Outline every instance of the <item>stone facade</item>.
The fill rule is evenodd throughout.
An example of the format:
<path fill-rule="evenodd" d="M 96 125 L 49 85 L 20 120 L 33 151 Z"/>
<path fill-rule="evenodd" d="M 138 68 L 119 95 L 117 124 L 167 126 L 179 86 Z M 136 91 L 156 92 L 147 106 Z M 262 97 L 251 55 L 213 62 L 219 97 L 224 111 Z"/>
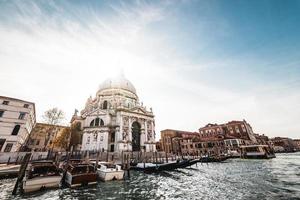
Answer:
<path fill-rule="evenodd" d="M 24 147 L 29 135 L 36 122 L 35 107 L 34 103 L 18 99 L 8 97 L 0 96 L 0 152 L 12 152 L 21 151 Z"/>
<path fill-rule="evenodd" d="M 151 108 L 149 110 L 140 102 L 135 89 L 131 82 L 126 79 L 123 74 L 118 77 L 113 79 L 108 79 L 101 84 L 94 98 L 90 97 L 87 100 L 85 107 L 81 112 L 79 116 L 76 110 L 71 123 L 80 122 L 83 133 L 82 144 L 82 150 L 97 150 L 114 152 L 131 151 L 144 151 L 148 152 L 156 150 L 155 133 L 155 124 L 154 115 Z"/>

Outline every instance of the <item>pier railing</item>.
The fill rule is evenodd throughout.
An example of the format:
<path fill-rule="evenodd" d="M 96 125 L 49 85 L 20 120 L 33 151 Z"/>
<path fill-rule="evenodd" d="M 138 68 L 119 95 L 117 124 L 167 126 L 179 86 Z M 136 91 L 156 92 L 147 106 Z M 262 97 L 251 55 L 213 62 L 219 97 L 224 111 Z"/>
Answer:
<path fill-rule="evenodd" d="M 53 152 L 47 151 L 49 152 L 31 152 L 32 156 L 31 155 L 30 161 L 44 160 L 48 160 L 65 161 L 70 154 L 69 159 L 79 159 L 84 160 L 82 159 L 96 160 L 116 163 L 121 164 L 129 162 L 167 162 L 176 160 L 179 158 L 199 158 L 197 154 L 191 155 L 186 154 L 184 155 L 177 155 L 169 153 L 161 152 L 146 152 L 138 151 L 134 152 L 128 151 L 118 152 L 96 151 L 83 151 L 61 152 Z M 21 163 L 23 159 L 27 152 L 8 152 L 6 153 L 0 153 L 0 163 L 17 164 Z"/>

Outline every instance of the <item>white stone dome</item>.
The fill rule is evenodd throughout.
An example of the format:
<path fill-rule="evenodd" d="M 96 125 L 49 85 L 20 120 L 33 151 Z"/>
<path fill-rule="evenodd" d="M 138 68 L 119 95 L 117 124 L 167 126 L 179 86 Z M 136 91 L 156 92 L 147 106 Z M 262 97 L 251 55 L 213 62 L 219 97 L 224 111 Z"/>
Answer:
<path fill-rule="evenodd" d="M 126 80 L 125 76 L 122 74 L 118 76 L 118 77 L 106 79 L 103 83 L 99 85 L 98 92 L 103 91 L 101 90 L 112 89 L 121 89 L 129 91 L 135 94 L 136 94 L 136 90 L 133 84 L 127 79 Z"/>

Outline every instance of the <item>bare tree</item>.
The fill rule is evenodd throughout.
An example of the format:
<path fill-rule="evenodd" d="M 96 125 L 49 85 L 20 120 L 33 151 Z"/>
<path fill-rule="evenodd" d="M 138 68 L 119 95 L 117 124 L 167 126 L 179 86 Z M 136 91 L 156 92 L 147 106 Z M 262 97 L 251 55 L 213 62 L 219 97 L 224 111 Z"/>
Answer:
<path fill-rule="evenodd" d="M 45 123 L 53 125 L 57 125 L 62 123 L 62 122 L 65 118 L 65 113 L 61 110 L 57 108 L 53 108 L 51 109 L 46 111 L 42 117 L 43 117 Z"/>

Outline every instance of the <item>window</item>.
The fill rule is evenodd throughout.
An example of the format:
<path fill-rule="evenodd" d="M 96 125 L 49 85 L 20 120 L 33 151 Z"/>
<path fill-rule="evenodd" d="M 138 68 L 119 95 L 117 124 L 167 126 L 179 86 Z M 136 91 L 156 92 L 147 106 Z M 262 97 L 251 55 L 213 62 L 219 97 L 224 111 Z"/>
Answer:
<path fill-rule="evenodd" d="M 103 105 L 103 109 L 107 109 L 107 101 L 104 101 Z"/>
<path fill-rule="evenodd" d="M 92 120 L 90 123 L 91 128 L 93 126 L 95 126 L 95 120 Z"/>
<path fill-rule="evenodd" d="M 37 140 L 36 143 L 36 145 L 39 145 L 40 141 L 41 140 Z"/>
<path fill-rule="evenodd" d="M 7 143 L 5 148 L 4 151 L 5 152 L 10 152 L 12 148 L 13 144 L 11 143 Z"/>
<path fill-rule="evenodd" d="M 241 125 L 242 127 L 243 132 L 246 132 L 246 129 L 244 125 L 243 124 Z"/>
<path fill-rule="evenodd" d="M 0 110 L 0 117 L 3 117 L 4 111 L 2 110 Z"/>
<path fill-rule="evenodd" d="M 2 105 L 3 104 L 4 105 L 8 105 L 9 103 L 9 101 L 3 101 Z"/>
<path fill-rule="evenodd" d="M 0 139 L 0 151 L 1 153 L 2 148 L 3 147 L 6 140 L 7 139 Z"/>
<path fill-rule="evenodd" d="M 111 142 L 115 142 L 115 132 L 112 132 L 111 135 Z"/>
<path fill-rule="evenodd" d="M 12 132 L 12 135 L 17 135 L 20 129 L 20 125 L 15 125 L 15 126 Z"/>
<path fill-rule="evenodd" d="M 24 104 L 24 108 L 28 108 L 29 106 L 29 104 Z"/>
<path fill-rule="evenodd" d="M 19 119 L 23 120 L 25 117 L 26 113 L 21 112 L 18 119 Z"/>
<path fill-rule="evenodd" d="M 89 144 L 90 142 L 90 136 L 88 136 L 87 139 L 87 143 L 85 144 Z"/>
<path fill-rule="evenodd" d="M 99 118 L 96 118 L 95 122 L 95 126 L 99 126 L 100 120 Z"/>
<path fill-rule="evenodd" d="M 104 121 L 102 119 L 98 118 L 97 118 L 93 120 L 92 120 L 90 124 L 90 126 L 93 126 L 91 127 L 96 126 L 104 126 Z"/>

